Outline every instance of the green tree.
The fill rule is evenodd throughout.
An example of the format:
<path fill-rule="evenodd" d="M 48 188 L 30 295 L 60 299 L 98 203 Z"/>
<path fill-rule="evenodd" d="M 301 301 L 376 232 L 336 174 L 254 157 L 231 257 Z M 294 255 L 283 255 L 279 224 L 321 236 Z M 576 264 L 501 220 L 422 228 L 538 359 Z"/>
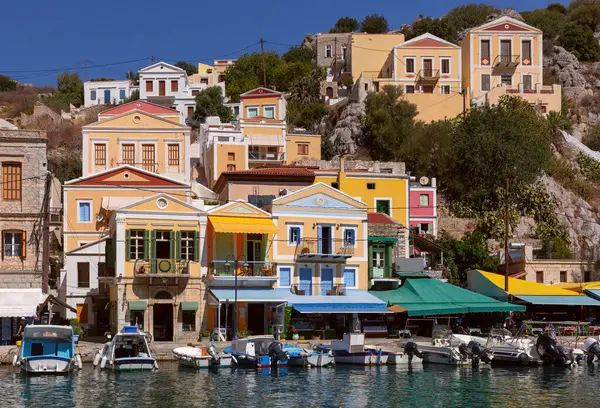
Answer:
<path fill-rule="evenodd" d="M 385 85 L 380 93 L 369 93 L 365 101 L 365 105 L 364 130 L 369 139 L 372 146 L 372 152 L 375 157 L 380 160 L 395 160 L 399 158 L 401 154 L 401 147 L 404 142 L 415 129 L 415 118 L 417 114 L 417 110 L 416 105 L 410 103 L 402 98 L 402 91 L 400 87 L 389 85 Z"/>
<path fill-rule="evenodd" d="M 600 125 L 597 125 L 592 128 L 588 129 L 582 139 L 582 141 L 586 146 L 595 151 L 600 151 Z"/>
<path fill-rule="evenodd" d="M 437 177 L 443 179 L 447 177 L 454 177 L 447 172 L 451 162 L 449 154 L 452 141 L 452 133 L 455 125 L 455 121 L 444 120 L 433 122 L 429 124 L 418 123 L 413 132 L 410 133 L 403 143 L 401 149 L 401 158 L 406 164 L 407 168 L 411 169 L 414 174 Z"/>
<path fill-rule="evenodd" d="M 457 39 L 457 33 L 454 27 L 445 19 L 437 19 L 430 17 L 422 17 L 422 16 L 414 21 L 410 26 L 406 26 L 402 31 L 406 40 L 409 40 L 426 33 L 430 33 L 447 41 L 456 43 Z"/>
<path fill-rule="evenodd" d="M 225 106 L 221 88 L 217 86 L 213 86 L 199 92 L 196 96 L 196 105 L 194 113 L 194 118 L 204 122 L 207 116 L 219 116 L 222 123 L 227 123 L 233 120 L 234 116 L 232 111 L 229 107 Z"/>
<path fill-rule="evenodd" d="M 458 32 L 462 31 L 466 29 L 478 26 L 488 21 L 488 16 L 499 13 L 500 10 L 490 5 L 470 3 L 453 8 L 445 15 L 441 18 L 444 20 Z"/>
<path fill-rule="evenodd" d="M 355 19 L 351 17 L 342 17 L 337 20 L 334 26 L 330 29 L 329 33 L 349 33 L 357 31 L 360 27 L 359 22 Z"/>
<path fill-rule="evenodd" d="M 49 170 L 53 172 L 56 177 L 64 184 L 64 182 L 81 177 L 82 173 L 82 168 L 81 151 L 75 150 L 67 150 L 65 153 L 60 155 L 56 154 L 48 157 L 48 162 Z"/>
<path fill-rule="evenodd" d="M 269 86 L 279 91 L 286 92 L 290 91 L 293 84 L 302 78 L 305 78 L 312 74 L 312 63 L 298 62 L 286 63 L 281 60 L 278 65 L 274 67 L 272 73 L 267 77 L 270 78 Z"/>
<path fill-rule="evenodd" d="M 139 100 L 139 89 L 135 89 L 137 90 L 132 91 L 129 97 L 125 98 L 123 101 L 123 103 L 127 103 Z"/>
<path fill-rule="evenodd" d="M 563 14 L 553 9 L 538 9 L 520 13 L 526 23 L 543 31 L 544 38 L 557 38 L 562 33 L 565 23 L 565 18 Z"/>
<path fill-rule="evenodd" d="M 84 90 L 82 81 L 77 73 L 70 74 L 65 72 L 58 75 L 57 80 L 57 91 L 51 96 L 44 99 L 44 104 L 45 104 L 52 109 L 58 112 L 69 109 L 69 105 L 79 106 L 83 104 L 84 100 Z"/>
<path fill-rule="evenodd" d="M 17 82 L 12 79 L 8 76 L 0 75 L 0 92 L 11 91 L 12 91 L 16 90 L 17 86 Z"/>
<path fill-rule="evenodd" d="M 560 13 L 564 15 L 567 11 L 567 8 L 563 5 L 560 3 L 552 3 L 547 6 L 547 10 Z"/>
<path fill-rule="evenodd" d="M 179 61 L 174 65 L 186 71 L 187 75 L 190 76 L 195 74 L 198 73 L 197 67 L 196 66 L 185 61 Z"/>
<path fill-rule="evenodd" d="M 580 61 L 596 61 L 600 59 L 600 45 L 595 37 L 594 39 L 593 31 L 587 26 L 578 24 L 573 22 L 570 22 L 565 24 L 563 32 L 558 39 L 560 44 L 566 49 L 574 54 Z"/>
<path fill-rule="evenodd" d="M 112 81 L 116 80 L 114 78 L 98 77 L 99 78 L 94 78 L 90 79 L 90 82 L 105 82 Z"/>
<path fill-rule="evenodd" d="M 467 271 L 475 269 L 480 269 L 486 271 L 495 271 L 498 266 L 498 259 L 490 255 L 485 236 L 481 232 L 466 233 L 463 238 L 459 240 L 443 231 L 437 242 L 445 249 L 444 258 L 450 270 L 450 276 L 455 277 L 457 281 L 451 283 L 457 283 L 461 284 L 467 282 Z"/>
<path fill-rule="evenodd" d="M 312 48 L 308 47 L 300 46 L 301 47 L 294 46 L 289 49 L 286 53 L 281 56 L 283 60 L 289 63 L 297 62 L 306 63 L 312 63 L 315 58 L 315 52 Z"/>
<path fill-rule="evenodd" d="M 571 21 L 579 24 L 588 26 L 593 31 L 595 31 L 600 23 L 600 2 L 596 1 L 572 1 L 569 5 L 567 18 Z"/>
<path fill-rule="evenodd" d="M 131 81 L 135 81 L 135 82 L 139 81 L 139 73 L 129 70 L 125 75 L 125 78 Z"/>
<path fill-rule="evenodd" d="M 287 107 L 287 123 L 293 127 L 308 129 L 308 131 L 315 131 L 317 126 L 321 121 L 322 118 L 326 115 L 327 111 L 324 105 L 320 103 L 301 104 L 290 102 Z"/>
<path fill-rule="evenodd" d="M 361 31 L 365 33 L 376 34 L 380 34 L 387 33 L 389 30 L 388 21 L 383 15 L 373 14 L 372 15 L 366 16 L 361 23 Z"/>
<path fill-rule="evenodd" d="M 261 54 L 255 53 L 251 54 L 244 54 L 233 64 L 227 69 L 226 74 L 228 83 L 226 93 L 232 102 L 239 102 L 239 96 L 240 94 L 263 85 L 263 62 Z M 267 81 L 267 87 L 275 87 L 274 77 L 277 69 L 282 63 L 282 61 L 278 54 L 274 52 L 265 52 L 265 61 Z"/>
<path fill-rule="evenodd" d="M 321 83 L 325 78 L 325 71 L 322 69 L 317 69 L 307 73 L 307 74 L 298 76 L 293 80 L 288 88 L 290 93 L 289 100 L 292 102 L 300 104 L 311 104 L 318 103 L 320 99 L 320 91 Z"/>

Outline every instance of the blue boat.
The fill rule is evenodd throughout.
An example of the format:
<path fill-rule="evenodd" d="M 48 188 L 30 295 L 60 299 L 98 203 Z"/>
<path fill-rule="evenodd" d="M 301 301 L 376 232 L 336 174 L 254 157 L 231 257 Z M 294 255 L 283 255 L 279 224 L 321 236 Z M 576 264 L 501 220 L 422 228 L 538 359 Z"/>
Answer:
<path fill-rule="evenodd" d="M 224 350 L 227 353 L 231 354 L 236 365 L 244 367 L 257 368 L 266 368 L 287 366 L 288 362 L 288 354 L 283 350 L 283 346 L 281 342 L 275 341 L 273 336 L 251 336 L 246 338 L 232 341 L 232 345 Z"/>
<path fill-rule="evenodd" d="M 115 371 L 129 371 L 150 370 L 157 369 L 158 365 L 155 358 L 152 356 L 148 342 L 148 335 L 136 326 L 124 326 L 122 330 L 113 337 L 112 341 L 106 343 L 102 349 L 96 355 L 93 362 L 94 366 L 103 369 L 111 369 Z"/>
<path fill-rule="evenodd" d="M 289 345 L 283 346 L 283 351 L 287 353 L 289 357 L 288 362 L 289 366 L 304 367 L 326 367 L 334 364 L 334 356 L 331 351 L 323 348 L 314 348 L 311 350 L 307 350 L 300 347 Z"/>
<path fill-rule="evenodd" d="M 68 373 L 75 369 L 82 369 L 82 363 L 81 357 L 75 350 L 75 344 L 72 326 L 42 325 L 27 325 L 24 330 L 23 340 L 21 342 L 18 355 L 13 360 L 13 365 L 20 368 L 22 372 L 41 374 L 47 374 Z"/>

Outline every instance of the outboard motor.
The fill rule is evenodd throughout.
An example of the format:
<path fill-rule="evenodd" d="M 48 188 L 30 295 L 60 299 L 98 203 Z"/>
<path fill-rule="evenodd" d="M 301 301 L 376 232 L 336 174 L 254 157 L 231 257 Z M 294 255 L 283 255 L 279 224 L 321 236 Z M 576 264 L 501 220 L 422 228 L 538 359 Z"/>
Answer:
<path fill-rule="evenodd" d="M 414 356 L 418 356 L 417 357 L 422 359 L 424 357 L 424 353 L 423 353 L 419 351 L 416 343 L 412 342 L 409 342 L 405 344 L 404 349 L 404 353 L 408 355 L 409 364 L 412 360 Z"/>
<path fill-rule="evenodd" d="M 276 341 L 272 343 L 268 346 L 267 353 L 271 358 L 274 365 L 275 364 L 276 365 L 278 361 L 287 361 L 288 359 L 288 354 L 284 351 L 283 350 L 283 346 L 281 342 L 277 341 Z"/>
<path fill-rule="evenodd" d="M 566 349 L 557 345 L 555 340 L 547 334 L 543 334 L 538 337 L 536 345 L 537 350 L 545 365 L 551 365 L 562 366 L 569 365 L 572 361 L 569 357 Z"/>
<path fill-rule="evenodd" d="M 594 356 L 600 359 L 600 342 L 592 337 L 588 337 L 585 341 L 583 347 L 583 348 L 587 355 L 587 362 L 591 364 L 594 360 Z"/>
<path fill-rule="evenodd" d="M 473 366 L 477 367 L 479 365 L 479 361 L 482 361 L 487 364 L 491 362 L 491 358 L 487 354 L 483 347 L 477 342 L 472 339 L 468 344 L 462 343 L 458 347 L 461 354 L 467 358 L 471 358 Z"/>
<path fill-rule="evenodd" d="M 113 341 L 112 340 L 112 333 L 108 331 L 104 333 L 104 341 L 105 343 Z"/>
<path fill-rule="evenodd" d="M 218 366 L 219 365 L 220 357 L 219 357 L 213 344 L 211 344 L 211 345 L 207 347 L 207 354 L 213 358 L 213 363 Z"/>

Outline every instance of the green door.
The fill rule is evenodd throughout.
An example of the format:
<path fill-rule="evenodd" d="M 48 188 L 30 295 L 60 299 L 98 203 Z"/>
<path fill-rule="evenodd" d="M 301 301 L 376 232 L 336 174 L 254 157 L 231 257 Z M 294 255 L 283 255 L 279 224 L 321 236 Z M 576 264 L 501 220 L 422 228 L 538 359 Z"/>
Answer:
<path fill-rule="evenodd" d="M 385 266 L 385 245 L 372 245 L 372 278 L 376 279 L 380 278 L 384 278 Z"/>

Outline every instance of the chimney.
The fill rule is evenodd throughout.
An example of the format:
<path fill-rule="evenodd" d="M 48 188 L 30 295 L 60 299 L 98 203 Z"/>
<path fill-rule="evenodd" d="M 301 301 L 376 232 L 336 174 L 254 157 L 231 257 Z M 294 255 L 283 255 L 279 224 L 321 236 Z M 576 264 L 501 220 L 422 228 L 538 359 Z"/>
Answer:
<path fill-rule="evenodd" d="M 342 155 L 340 158 L 340 171 L 342 174 L 345 170 L 344 156 Z"/>
<path fill-rule="evenodd" d="M 436 178 L 434 177 L 432 178 L 431 179 L 431 187 L 434 187 L 435 189 L 436 185 Z"/>

